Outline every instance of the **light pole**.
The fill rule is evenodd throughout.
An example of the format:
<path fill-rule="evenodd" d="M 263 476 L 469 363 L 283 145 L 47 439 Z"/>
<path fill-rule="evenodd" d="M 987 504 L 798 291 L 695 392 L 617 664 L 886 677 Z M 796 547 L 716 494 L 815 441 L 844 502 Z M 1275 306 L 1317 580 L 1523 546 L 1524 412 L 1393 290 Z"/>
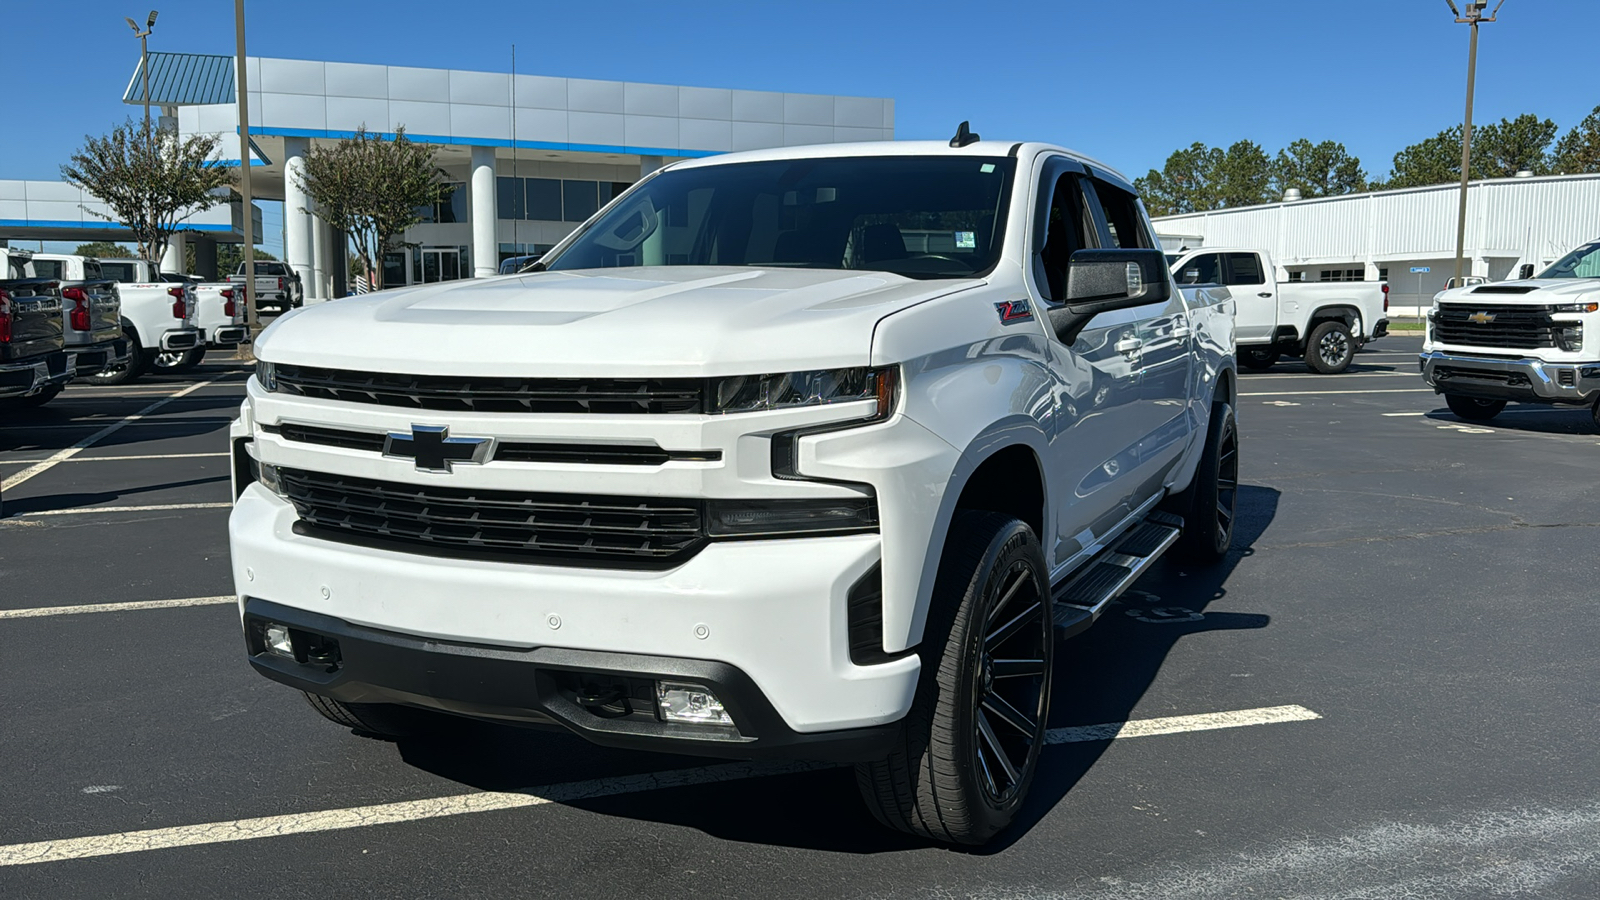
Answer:
<path fill-rule="evenodd" d="M 244 0 L 235 0 L 237 105 L 239 120 L 241 219 L 243 243 L 242 249 L 245 277 L 244 283 L 246 298 L 248 327 L 253 336 L 256 332 L 259 324 L 255 283 L 253 240 L 251 165 L 251 147 L 249 127 L 247 65 L 245 33 Z"/>
<path fill-rule="evenodd" d="M 152 9 L 148 16 L 145 28 L 142 32 L 139 26 L 131 17 L 125 17 L 125 21 L 129 24 L 141 43 L 141 70 L 143 86 L 144 130 L 148 134 L 150 127 L 150 100 L 147 38 L 151 34 L 159 12 Z"/>
<path fill-rule="evenodd" d="M 1499 9 L 1506 0 L 1499 0 L 1493 13 L 1485 17 L 1483 14 L 1489 0 L 1464 0 L 1467 10 L 1464 15 L 1453 0 L 1446 0 L 1456 17 L 1455 22 L 1459 24 L 1469 24 L 1471 29 L 1465 115 L 1462 138 L 1461 186 L 1459 202 L 1457 242 L 1454 271 L 1454 281 L 1457 286 L 1461 284 L 1464 255 L 1465 232 L 1470 176 L 1472 120 L 1475 83 L 1475 71 L 1480 23 L 1496 22 Z"/>

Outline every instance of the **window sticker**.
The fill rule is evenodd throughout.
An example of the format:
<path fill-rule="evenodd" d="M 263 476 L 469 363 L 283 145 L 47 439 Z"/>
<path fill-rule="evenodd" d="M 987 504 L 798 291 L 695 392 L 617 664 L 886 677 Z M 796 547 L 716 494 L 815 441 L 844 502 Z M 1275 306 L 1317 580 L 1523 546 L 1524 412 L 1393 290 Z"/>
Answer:
<path fill-rule="evenodd" d="M 967 231 L 958 231 L 954 233 L 955 248 L 959 250 L 969 250 L 976 249 L 976 245 L 975 232 Z"/>
<path fill-rule="evenodd" d="M 996 168 L 995 164 L 991 163 L 986 163 L 981 165 L 980 172 L 984 174 L 989 174 L 994 172 Z"/>

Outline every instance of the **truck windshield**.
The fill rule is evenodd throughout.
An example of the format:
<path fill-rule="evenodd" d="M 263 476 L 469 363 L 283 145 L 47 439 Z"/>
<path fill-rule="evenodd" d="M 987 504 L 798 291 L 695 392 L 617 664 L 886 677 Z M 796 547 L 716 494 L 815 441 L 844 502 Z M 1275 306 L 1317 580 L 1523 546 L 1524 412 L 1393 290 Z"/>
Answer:
<path fill-rule="evenodd" d="M 1600 278 L 1600 240 L 1578 248 L 1556 262 L 1539 277 L 1548 279 L 1563 278 Z"/>
<path fill-rule="evenodd" d="M 547 270 L 650 266 L 750 266 L 883 271 L 919 279 L 960 278 L 988 272 L 998 260 L 1016 160 L 965 156 L 796 159 L 693 167 L 666 171 L 644 182 L 587 225 L 567 247 L 545 260 Z"/>

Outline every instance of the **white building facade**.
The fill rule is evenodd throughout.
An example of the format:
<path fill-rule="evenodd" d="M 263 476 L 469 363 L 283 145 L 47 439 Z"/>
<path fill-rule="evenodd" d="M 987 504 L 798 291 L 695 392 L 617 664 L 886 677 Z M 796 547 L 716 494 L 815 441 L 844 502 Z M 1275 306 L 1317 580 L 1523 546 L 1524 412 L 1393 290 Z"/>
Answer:
<path fill-rule="evenodd" d="M 1460 185 L 1443 185 L 1281 203 L 1158 218 L 1154 223 L 1168 249 L 1229 246 L 1270 250 L 1278 262 L 1280 280 L 1388 280 L 1394 309 L 1403 313 L 1428 304 L 1454 272 Z M 1525 264 L 1539 271 L 1576 246 L 1600 236 L 1600 174 L 1478 181 L 1470 184 L 1465 238 L 1466 274 L 1501 280 L 1516 277 Z"/>
<path fill-rule="evenodd" d="M 544 252 L 637 179 L 674 160 L 739 150 L 833 142 L 892 140 L 895 108 L 892 99 L 695 87 L 487 72 L 267 58 L 247 58 L 253 187 L 259 197 L 284 200 L 286 258 L 302 277 L 308 301 L 346 294 L 342 242 L 316 213 L 295 176 L 311 147 L 358 131 L 391 135 L 403 127 L 411 139 L 436 146 L 449 192 L 383 261 L 386 287 L 495 274 L 502 259 Z M 233 57 L 152 53 L 151 101 L 185 133 L 221 134 L 224 155 L 240 159 Z M 142 73 L 136 70 L 123 99 L 142 104 Z"/>

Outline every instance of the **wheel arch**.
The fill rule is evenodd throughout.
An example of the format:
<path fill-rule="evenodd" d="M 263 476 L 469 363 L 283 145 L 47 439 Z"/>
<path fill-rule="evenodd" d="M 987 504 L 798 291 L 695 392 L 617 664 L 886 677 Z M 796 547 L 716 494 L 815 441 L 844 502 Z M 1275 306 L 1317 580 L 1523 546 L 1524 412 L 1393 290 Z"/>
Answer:
<path fill-rule="evenodd" d="M 1309 339 L 1310 332 L 1319 324 L 1326 321 L 1339 321 L 1355 330 L 1355 324 L 1362 319 L 1362 313 L 1356 306 L 1340 303 L 1317 308 L 1307 320 L 1306 339 Z"/>

